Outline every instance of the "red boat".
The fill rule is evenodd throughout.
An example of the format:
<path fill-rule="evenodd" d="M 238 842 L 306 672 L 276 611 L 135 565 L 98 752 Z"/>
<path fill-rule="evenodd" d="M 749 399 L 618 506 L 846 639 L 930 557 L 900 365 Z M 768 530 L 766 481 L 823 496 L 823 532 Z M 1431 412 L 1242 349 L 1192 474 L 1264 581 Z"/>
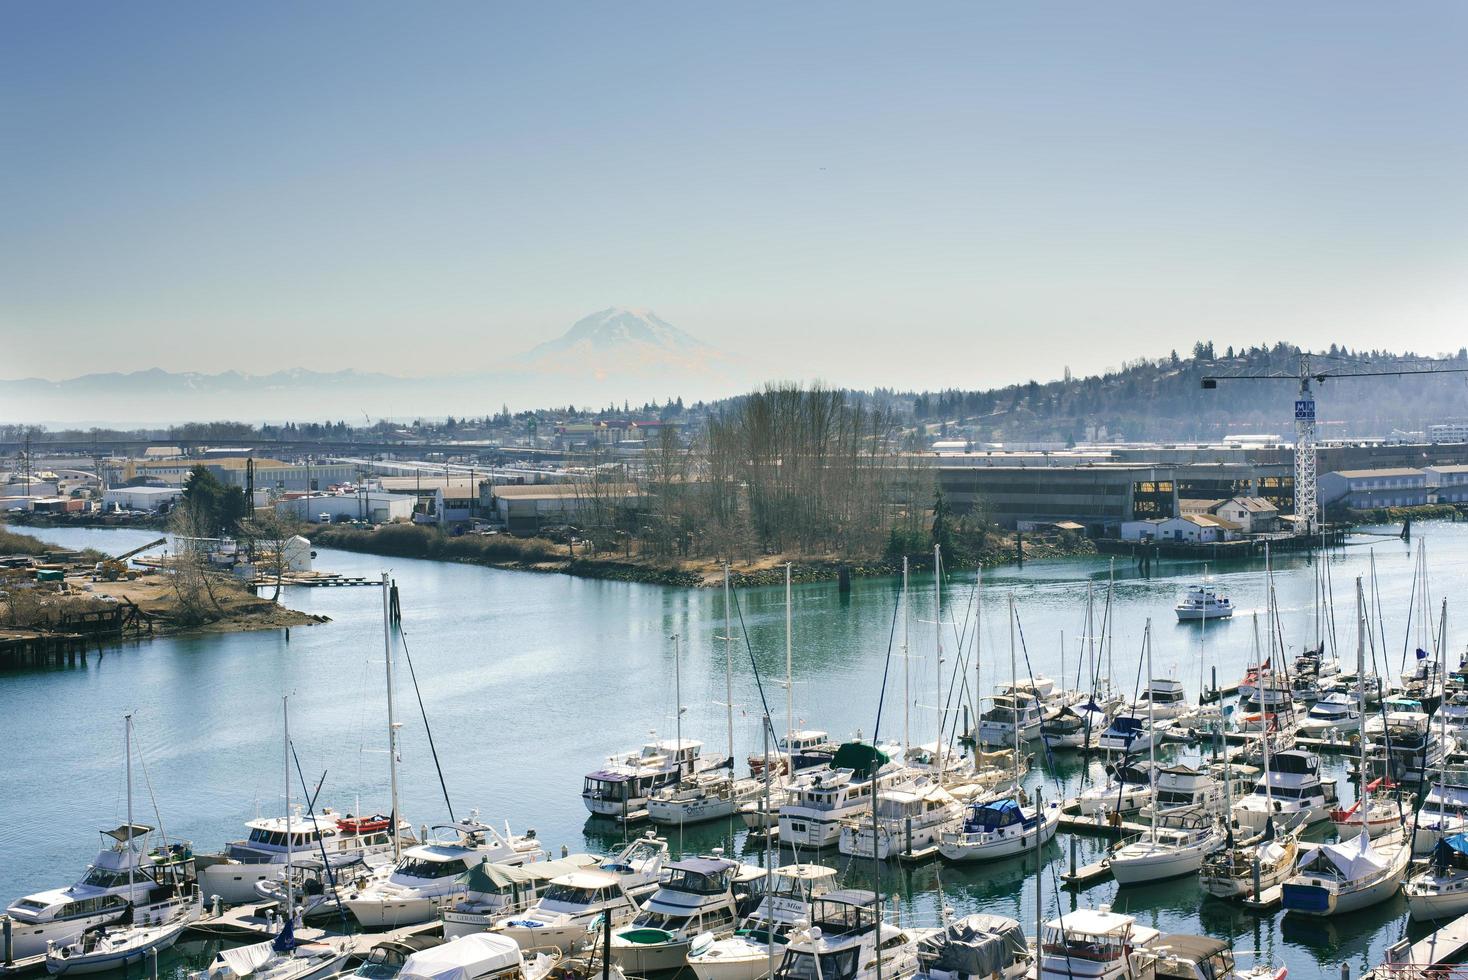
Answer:
<path fill-rule="evenodd" d="M 348 815 L 337 820 L 337 827 L 342 833 L 350 835 L 360 835 L 386 831 L 391 825 L 391 818 L 382 814 L 375 814 L 371 816 L 355 817 Z"/>

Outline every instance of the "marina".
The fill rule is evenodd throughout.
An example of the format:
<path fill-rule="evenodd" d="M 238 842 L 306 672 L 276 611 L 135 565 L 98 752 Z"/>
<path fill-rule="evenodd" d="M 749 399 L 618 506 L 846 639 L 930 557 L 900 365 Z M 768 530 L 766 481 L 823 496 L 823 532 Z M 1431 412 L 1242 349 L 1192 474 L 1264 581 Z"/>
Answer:
<path fill-rule="evenodd" d="M 589 815 L 576 797 L 582 778 L 616 750 L 674 735 L 674 704 L 681 699 L 683 733 L 722 747 L 726 724 L 726 655 L 721 595 L 398 559 L 390 569 L 402 602 L 400 672 L 410 656 L 454 807 L 480 807 L 535 835 L 548 852 L 609 853 L 649 826 Z M 141 755 L 175 834 L 216 846 L 253 817 L 280 812 L 278 691 L 290 685 L 293 742 L 321 803 L 352 814 L 387 808 L 381 728 L 381 603 L 371 589 L 286 588 L 289 604 L 331 622 L 292 631 L 169 637 L 115 646 L 83 666 L 13 674 L 22 724 L 35 724 L 45 709 L 56 733 L 19 774 L 37 794 L 47 771 L 90 771 L 101 786 L 113 783 L 116 766 L 101 747 L 88 747 L 72 705 L 100 683 L 137 688 Z M 1407 921 L 1402 895 L 1351 915 L 1349 928 L 1282 915 L 1277 885 L 1239 903 L 1204 897 L 1194 877 L 1118 887 L 1106 862 L 1111 847 L 1146 834 L 1150 824 L 1133 814 L 1080 814 L 1072 804 L 1061 812 L 1057 839 L 1044 845 L 1040 899 L 1047 917 L 1108 903 L 1165 932 L 1217 935 L 1288 965 L 1296 975 L 1360 975 L 1383 965 L 1389 945 L 1430 935 L 1432 927 Z M 872 731 L 877 692 L 886 660 L 882 644 L 901 594 L 891 581 L 866 580 L 843 599 L 830 585 L 802 585 L 793 590 L 793 729 L 818 726 L 838 741 Z M 1076 640 L 1063 670 L 1052 630 L 1082 622 L 1087 584 L 1104 591 L 1109 573 L 1105 560 L 1080 560 L 987 571 L 978 678 L 987 690 L 1010 681 L 1003 602 L 1012 594 L 1031 669 L 1076 686 Z M 941 907 L 1012 916 L 1035 932 L 1035 873 L 1031 854 L 973 865 L 943 861 L 931 846 L 882 862 L 882 887 L 899 922 L 937 925 Z M 1179 680 L 1191 703 L 1215 681 L 1240 677 L 1251 655 L 1248 615 L 1266 606 L 1260 564 L 1210 569 L 1240 611 L 1226 623 L 1154 625 L 1154 674 Z M 114 796 L 87 798 L 71 793 L 44 825 L 4 801 L 10 894 L 54 886 L 54 871 L 78 863 L 77 842 L 110 818 Z M 1118 578 L 1109 659 L 1116 687 L 1129 691 L 1140 671 L 1137 651 L 1146 618 L 1162 619 L 1199 568 L 1184 564 L 1174 577 Z M 402 797 L 413 824 L 445 822 L 443 791 L 413 698 L 400 696 Z M 177 949 L 161 954 L 161 973 L 193 968 L 220 940 L 268 935 L 280 922 L 258 914 L 264 902 L 214 911 L 207 909 Z M 784 595 L 782 589 L 745 589 L 734 596 L 767 689 L 784 673 Z M 1103 777 L 1104 753 L 1044 750 L 1037 739 L 1023 784 L 1047 799 L 1069 800 Z M 765 840 L 736 817 L 658 828 L 675 856 L 725 851 L 759 865 Z M 1281 621 L 1288 648 L 1312 642 L 1311 563 L 1291 555 L 1275 563 Z M 732 674 L 735 760 L 759 755 L 759 691 L 741 648 Z M 1456 569 L 1468 567 L 1468 534 L 1447 524 L 1431 532 L 1435 594 L 1452 591 Z M 1384 607 L 1409 599 L 1414 558 L 1405 545 L 1375 545 Z M 1365 570 L 1365 547 L 1331 552 L 1340 650 L 1350 649 L 1348 581 Z M 1324 773 L 1354 799 L 1348 770 L 1355 745 L 1344 735 L 1293 742 L 1321 756 Z M 930 671 L 913 670 L 909 726 L 913 742 L 933 739 L 936 686 Z M 1233 731 L 1226 738 L 1158 743 L 1158 760 L 1205 762 L 1248 741 Z M 946 645 L 959 650 L 973 582 L 954 574 L 944 585 Z M 872 887 L 872 860 L 840 856 L 833 845 L 820 853 L 846 888 Z M 56 530 L 56 544 L 124 548 L 131 531 Z M 328 564 L 349 578 L 371 579 L 381 560 L 330 551 Z M 902 738 L 901 695 L 887 703 L 878 737 Z M 187 675 L 199 689 L 186 710 L 168 691 Z M 913 630 L 913 666 L 931 660 L 933 640 Z M 681 635 L 680 699 L 675 698 L 671 635 Z M 931 580 L 914 577 L 913 606 L 931 605 Z M 355 956 L 387 935 L 349 931 Z M 566 703 L 582 705 L 595 721 L 567 725 Z M 1329 822 L 1308 829 L 1311 843 L 1332 840 Z M 1404 621 L 1388 619 L 1384 628 L 1399 648 Z M 438 922 L 398 927 L 405 938 Z M 1440 922 L 1439 960 L 1452 933 Z M 481 734 L 493 732 L 495 751 L 486 752 Z M 560 620 L 549 634 L 528 627 Z M 492 608 L 470 599 L 492 595 Z"/>

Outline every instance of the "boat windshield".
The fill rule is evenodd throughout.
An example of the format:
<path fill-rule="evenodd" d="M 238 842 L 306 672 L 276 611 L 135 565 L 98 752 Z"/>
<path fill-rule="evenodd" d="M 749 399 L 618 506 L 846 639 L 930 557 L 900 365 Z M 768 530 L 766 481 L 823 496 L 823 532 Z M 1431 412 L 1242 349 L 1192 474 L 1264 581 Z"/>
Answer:
<path fill-rule="evenodd" d="M 391 980 L 398 976 L 406 959 L 401 952 L 378 947 L 373 949 L 366 960 L 353 975 L 371 980 Z"/>
<path fill-rule="evenodd" d="M 787 951 L 775 975 L 776 980 L 850 980 L 856 973 L 859 949 L 853 948 L 820 955 L 819 972 L 813 953 Z"/>
<path fill-rule="evenodd" d="M 677 933 L 685 926 L 689 919 L 689 915 L 667 914 L 650 911 L 644 911 L 632 922 L 632 927 L 660 929 L 669 932 Z"/>
<path fill-rule="evenodd" d="M 558 903 L 581 906 L 588 905 L 600 899 L 601 895 L 599 889 L 572 886 L 567 884 L 552 884 L 542 896 L 542 902 L 549 903 Z"/>
<path fill-rule="evenodd" d="M 111 888 L 125 886 L 129 883 L 129 874 L 126 870 L 108 869 L 91 865 L 81 883 L 90 886 L 100 888 Z M 141 872 L 135 872 L 134 881 L 142 877 Z"/>
<path fill-rule="evenodd" d="M 728 870 L 706 873 L 680 868 L 672 870 L 665 887 L 682 892 L 703 895 L 714 895 L 727 891 L 729 887 Z"/>
<path fill-rule="evenodd" d="M 408 857 L 401 860 L 393 871 L 395 875 L 424 879 L 433 879 L 449 877 L 463 874 L 468 870 L 463 860 L 441 861 L 431 861 Z"/>

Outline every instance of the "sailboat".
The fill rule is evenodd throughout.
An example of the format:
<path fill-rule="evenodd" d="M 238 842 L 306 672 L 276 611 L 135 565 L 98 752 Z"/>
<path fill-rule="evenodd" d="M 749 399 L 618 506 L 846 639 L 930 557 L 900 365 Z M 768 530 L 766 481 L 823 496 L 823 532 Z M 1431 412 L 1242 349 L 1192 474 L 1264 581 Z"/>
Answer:
<path fill-rule="evenodd" d="M 1225 828 L 1225 846 L 1206 858 L 1200 871 L 1200 884 L 1208 894 L 1222 898 L 1248 898 L 1281 883 L 1294 872 L 1299 856 L 1298 834 L 1292 831 L 1278 832 L 1272 818 L 1266 817 L 1263 830 L 1243 840 L 1236 839 L 1234 826 L 1229 822 Z M 1270 792 L 1268 739 L 1262 740 L 1266 812 L 1273 809 Z M 1225 820 L 1229 820 L 1232 812 L 1232 784 L 1226 780 L 1225 786 L 1228 808 L 1225 812 Z"/>
<path fill-rule="evenodd" d="M 1105 860 L 1117 882 L 1122 885 L 1136 884 L 1190 874 L 1199 870 L 1205 858 L 1223 844 L 1223 836 L 1218 832 L 1216 819 L 1209 813 L 1173 813 L 1165 815 L 1158 812 L 1155 743 L 1149 746 L 1149 760 L 1152 764 L 1151 803 L 1154 817 L 1144 838 L 1123 844 L 1112 852 Z M 1152 672 L 1151 622 L 1149 618 L 1144 631 L 1145 658 L 1149 678 Z M 1151 715 L 1155 709 L 1149 698 L 1149 728 L 1155 720 Z"/>
<path fill-rule="evenodd" d="M 1384 839 L 1381 848 L 1373 846 L 1371 835 L 1364 827 L 1354 841 L 1320 845 L 1301 861 L 1297 873 L 1282 884 L 1283 907 L 1288 911 L 1314 916 L 1328 916 L 1349 912 L 1385 901 L 1401 887 L 1411 858 L 1411 842 L 1396 834 Z M 1358 627 L 1358 676 L 1364 656 L 1364 593 L 1359 577 L 1357 583 Z M 1369 814 L 1370 784 L 1363 779 L 1362 794 Z M 1360 731 L 1363 768 L 1366 747 L 1364 719 Z"/>
<path fill-rule="evenodd" d="M 728 768 L 707 770 L 688 774 L 675 784 L 658 789 L 649 795 L 646 806 L 648 819 L 657 824 L 681 825 L 725 818 L 734 815 L 743 803 L 752 801 L 761 793 L 762 781 L 751 778 L 736 778 L 733 773 L 734 747 L 732 684 L 732 637 L 730 569 L 727 563 L 724 568 L 724 631 Z M 678 638 L 674 635 L 676 740 L 682 742 L 681 730 L 683 707 L 681 701 L 681 671 L 679 667 Z"/>
<path fill-rule="evenodd" d="M 1042 806 L 1027 803 L 1019 789 L 1020 729 L 1016 726 L 1011 731 L 1016 792 L 1014 796 L 969 804 L 958 827 L 941 833 L 938 843 L 939 853 L 947 860 L 963 862 L 992 860 L 1025 852 L 1047 842 L 1054 837 L 1060 818 L 1060 804 L 1054 801 Z M 1012 595 L 1009 600 L 1011 682 L 1018 680 L 1015 643 L 1016 614 Z"/>
<path fill-rule="evenodd" d="M 161 950 L 172 946 L 188 926 L 199 917 L 202 907 L 197 885 L 191 883 L 185 887 L 160 881 L 150 888 L 142 903 L 137 903 L 134 889 L 139 863 L 136 844 L 138 828 L 133 819 L 131 750 L 133 726 L 132 714 L 125 715 L 125 740 L 127 811 L 125 846 L 127 850 L 128 903 L 120 920 L 88 930 L 74 941 L 61 945 L 49 943 L 45 956 L 46 970 L 53 975 L 79 975 L 123 968 L 142 961 L 151 950 Z"/>
<path fill-rule="evenodd" d="M 1404 889 L 1411 918 L 1420 921 L 1459 917 L 1468 912 L 1468 834 L 1459 833 L 1442 837 L 1437 841 L 1425 868 L 1413 875 L 1407 882 Z"/>

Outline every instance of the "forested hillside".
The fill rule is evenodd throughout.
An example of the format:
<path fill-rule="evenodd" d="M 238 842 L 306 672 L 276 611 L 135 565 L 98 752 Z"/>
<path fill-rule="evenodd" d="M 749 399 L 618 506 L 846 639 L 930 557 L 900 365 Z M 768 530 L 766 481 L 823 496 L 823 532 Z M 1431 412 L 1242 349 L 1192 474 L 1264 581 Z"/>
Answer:
<path fill-rule="evenodd" d="M 1279 433 L 1293 438 L 1293 404 L 1301 352 L 1294 346 L 1236 348 L 1200 341 L 1185 358 L 1174 351 L 1169 357 L 1135 361 L 1100 376 L 1070 377 L 1048 382 L 1031 381 L 994 390 L 925 392 L 912 397 L 913 418 L 937 427 L 933 431 L 977 440 L 1078 442 L 1097 439 L 1166 440 L 1210 439 L 1238 433 Z M 1387 435 L 1394 430 L 1420 430 L 1434 422 L 1468 418 L 1468 374 L 1446 373 L 1439 377 L 1417 376 L 1328 380 L 1316 386 L 1322 438 Z M 1311 372 L 1468 369 L 1468 348 L 1444 358 L 1373 351 L 1351 351 L 1333 346 L 1325 353 L 1311 356 Z M 1221 381 L 1215 391 L 1200 388 L 1203 376 L 1280 374 L 1282 381 Z"/>

